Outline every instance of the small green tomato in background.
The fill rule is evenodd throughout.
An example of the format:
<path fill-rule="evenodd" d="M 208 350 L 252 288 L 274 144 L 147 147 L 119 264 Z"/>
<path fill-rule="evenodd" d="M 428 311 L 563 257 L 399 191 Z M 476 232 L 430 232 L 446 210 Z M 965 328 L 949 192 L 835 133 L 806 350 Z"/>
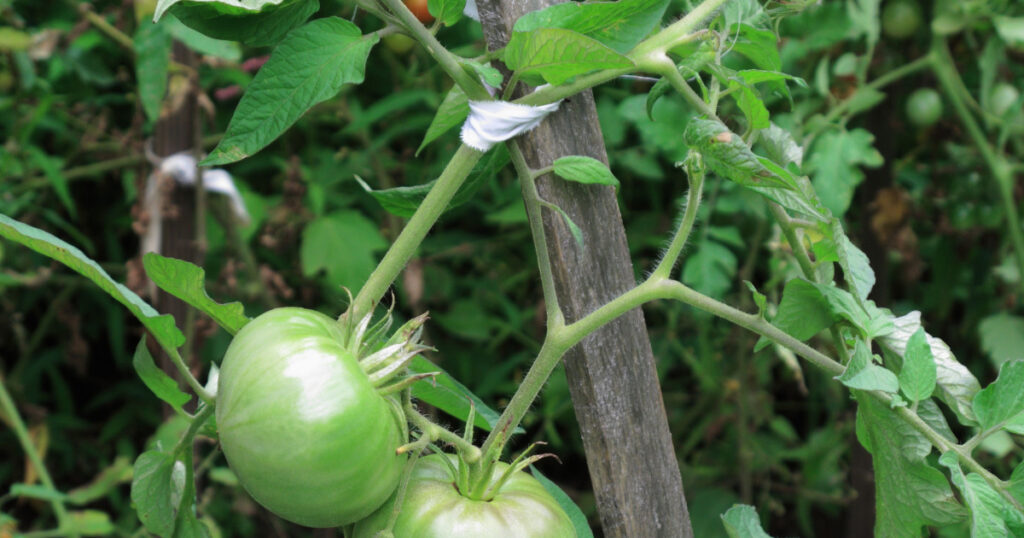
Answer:
<path fill-rule="evenodd" d="M 921 11 L 916 1 L 912 0 L 894 0 L 887 2 L 882 12 L 882 30 L 886 36 L 895 39 L 906 39 L 911 37 L 921 28 L 922 18 Z"/>
<path fill-rule="evenodd" d="M 280 308 L 266 312 L 243 327 L 234 338 L 221 365 L 216 412 L 220 442 L 230 466 L 248 492 L 260 504 L 286 520 L 312 527 L 333 527 L 353 523 L 374 511 L 393 493 L 399 481 L 407 456 L 396 454 L 396 449 L 408 440 L 404 417 L 393 398 L 380 395 L 354 354 L 344 345 L 345 336 L 337 321 L 315 311 L 298 308 Z"/>
<path fill-rule="evenodd" d="M 398 55 L 403 55 L 412 50 L 416 43 L 414 39 L 404 34 L 398 33 L 386 35 L 382 40 L 388 49 Z"/>
<path fill-rule="evenodd" d="M 1019 97 L 1019 90 L 1009 83 L 1001 82 L 992 89 L 989 103 L 992 114 L 999 116 L 1007 115 L 1013 112 L 1011 108 L 1017 101 Z"/>
<path fill-rule="evenodd" d="M 577 535 L 571 520 L 539 481 L 523 471 L 516 471 L 486 499 L 475 500 L 462 496 L 457 488 L 452 470 L 441 458 L 448 458 L 452 465 L 457 465 L 456 456 L 448 454 L 433 454 L 416 461 L 398 517 L 392 532 L 396 538 L 573 538 Z M 394 497 L 370 517 L 358 523 L 353 534 L 353 538 L 369 538 L 385 528 L 394 508 Z M 499 461 L 494 469 L 491 484 L 495 484 L 509 468 L 508 464 Z"/>
<path fill-rule="evenodd" d="M 906 103 L 906 113 L 911 122 L 919 127 L 926 127 L 932 125 L 938 121 L 942 114 L 943 108 L 941 96 L 936 90 L 929 88 L 921 88 L 912 93 Z"/>

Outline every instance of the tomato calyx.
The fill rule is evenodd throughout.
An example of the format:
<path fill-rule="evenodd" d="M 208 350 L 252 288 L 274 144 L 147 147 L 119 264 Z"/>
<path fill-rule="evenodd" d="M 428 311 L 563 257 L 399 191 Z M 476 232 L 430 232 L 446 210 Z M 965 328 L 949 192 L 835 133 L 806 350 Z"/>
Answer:
<path fill-rule="evenodd" d="M 392 394 L 407 388 L 417 381 L 437 375 L 437 372 L 415 375 L 405 375 L 407 366 L 417 355 L 433 348 L 421 344 L 422 329 L 429 316 L 426 312 L 410 320 L 393 332 L 390 337 L 386 336 L 394 322 L 390 311 L 383 318 L 372 324 L 372 313 L 365 316 L 353 325 L 347 313 L 339 321 L 345 335 L 343 343 L 346 349 L 356 357 L 361 368 L 367 375 L 371 384 L 382 395 Z"/>
<path fill-rule="evenodd" d="M 500 476 L 495 477 L 494 473 L 498 463 L 498 459 L 492 459 L 485 461 L 479 466 L 467 465 L 462 459 L 458 460 L 459 468 L 457 469 L 445 460 L 456 479 L 455 487 L 462 496 L 474 500 L 490 502 L 497 496 L 507 482 L 517 473 L 539 460 L 550 457 L 558 459 L 556 455 L 549 453 L 530 455 L 538 446 L 546 443 L 537 441 L 528 447 L 506 467 Z"/>

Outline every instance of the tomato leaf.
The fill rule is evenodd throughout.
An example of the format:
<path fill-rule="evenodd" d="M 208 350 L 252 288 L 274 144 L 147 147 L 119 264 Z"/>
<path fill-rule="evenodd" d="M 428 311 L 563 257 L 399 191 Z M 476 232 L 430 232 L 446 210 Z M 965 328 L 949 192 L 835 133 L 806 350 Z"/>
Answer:
<path fill-rule="evenodd" d="M 365 191 L 375 198 L 382 208 L 395 215 L 403 217 L 411 217 L 434 185 L 436 180 L 419 185 L 398 187 L 384 190 L 374 190 L 357 176 L 358 181 Z M 509 162 L 509 156 L 506 148 L 502 144 L 486 154 L 475 166 L 469 176 L 450 201 L 446 211 L 468 202 L 481 186 L 487 181 L 495 177 L 500 170 Z"/>
<path fill-rule="evenodd" d="M 915 402 L 930 398 L 936 386 L 936 366 L 927 340 L 927 336 L 923 328 L 919 328 L 908 341 L 902 368 L 899 374 L 899 385 L 908 399 Z"/>
<path fill-rule="evenodd" d="M 760 519 L 754 507 L 747 505 L 734 505 L 725 513 L 720 516 L 726 532 L 730 538 L 771 538 L 762 528 Z"/>
<path fill-rule="evenodd" d="M 975 425 L 977 420 L 971 403 L 980 389 L 980 384 L 973 374 L 955 358 L 947 344 L 940 339 L 928 335 L 927 339 L 936 366 L 937 396 L 945 402 L 958 416 L 964 425 Z M 879 338 L 878 342 L 884 347 L 902 357 L 905 356 L 908 342 L 912 335 L 922 326 L 918 310 L 898 318 L 893 318 L 894 331 Z"/>
<path fill-rule="evenodd" d="M 330 17 L 313 21 L 291 32 L 273 52 L 269 59 L 249 85 L 232 118 L 221 142 L 201 164 L 206 165 L 220 165 L 244 159 L 266 146 L 292 125 L 312 106 L 336 95 L 345 84 L 363 82 L 366 62 L 371 48 L 380 40 L 375 32 L 364 37 L 357 26 L 341 18 Z"/>
<path fill-rule="evenodd" d="M 211 536 L 209 530 L 205 524 L 198 519 L 192 510 L 180 510 L 175 522 L 175 528 L 173 534 L 173 538 L 207 538 Z"/>
<path fill-rule="evenodd" d="M 428 0 L 428 12 L 447 26 L 452 26 L 462 18 L 465 7 L 466 0 Z"/>
<path fill-rule="evenodd" d="M 153 358 L 150 354 L 145 344 L 145 338 L 142 338 L 137 347 L 133 359 L 133 367 L 146 386 L 160 399 L 172 406 L 178 414 L 182 412 L 181 406 L 190 400 L 191 396 L 179 389 L 177 382 L 156 366 Z"/>
<path fill-rule="evenodd" d="M 1024 360 L 1015 360 L 1004 363 L 1000 369 L 998 378 L 974 397 L 973 408 L 982 429 L 986 430 L 1003 425 L 1011 419 L 1024 412 L 1024 388 Z"/>
<path fill-rule="evenodd" d="M 1009 315 L 1005 313 L 1000 313 L 983 319 L 979 324 L 978 334 L 982 349 L 989 355 L 990 361 L 997 368 L 1007 361 L 1021 356 L 1021 351 L 1024 347 L 1024 317 Z"/>
<path fill-rule="evenodd" d="M 504 51 L 504 60 L 509 69 L 522 75 L 538 75 L 549 84 L 559 85 L 578 75 L 600 69 L 619 69 L 633 67 L 633 61 L 598 41 L 576 32 L 562 29 L 539 29 L 528 33 L 515 31 Z"/>
<path fill-rule="evenodd" d="M 219 39 L 242 42 L 252 46 L 270 46 L 275 44 L 290 31 L 300 25 L 319 9 L 319 0 L 159 0 L 156 7 L 154 20 L 158 20 L 168 11 L 187 26 L 208 36 Z"/>
<path fill-rule="evenodd" d="M 594 39 L 620 53 L 627 53 L 638 43 L 660 22 L 669 2 L 665 0 L 620 0 L 616 2 L 568 2 L 525 14 L 516 21 L 513 30 L 517 32 L 529 32 L 543 28 L 559 28 L 573 31 Z"/>
<path fill-rule="evenodd" d="M 963 499 L 970 512 L 971 536 L 1019 536 L 1024 527 L 1024 513 L 1011 505 L 985 481 L 981 475 L 972 472 L 965 476 L 956 453 L 948 450 L 939 459 L 939 463 L 950 469 L 950 476 L 952 481 L 960 491 Z"/>
<path fill-rule="evenodd" d="M 160 314 L 128 288 L 112 279 L 96 262 L 89 258 L 79 249 L 47 232 L 0 214 L 0 236 L 24 245 L 40 253 L 64 264 L 89 279 L 131 311 L 153 335 L 164 350 L 174 351 L 184 343 L 184 336 L 176 327 L 172 316 Z"/>
<path fill-rule="evenodd" d="M 468 97 L 457 84 L 449 91 L 440 105 L 415 155 L 417 155 L 430 143 L 452 128 L 463 123 L 469 113 Z"/>
<path fill-rule="evenodd" d="M 143 264 L 148 276 L 158 287 L 208 315 L 233 336 L 250 320 L 244 313 L 244 306 L 238 302 L 224 304 L 216 302 L 210 298 L 205 289 L 205 270 L 187 261 L 162 256 L 155 253 L 148 253 L 143 256 Z"/>
<path fill-rule="evenodd" d="M 584 184 L 597 184 L 613 186 L 616 190 L 619 186 L 619 182 L 607 165 L 596 159 L 585 156 L 565 156 L 555 160 L 553 164 L 554 173 L 564 179 Z"/>
<path fill-rule="evenodd" d="M 140 454 L 133 467 L 133 477 L 130 496 L 140 520 L 148 531 L 165 538 L 170 537 L 174 531 L 175 521 L 175 496 L 180 497 L 180 491 L 173 477 L 175 461 L 171 455 L 157 450 L 151 450 Z"/>
<path fill-rule="evenodd" d="M 917 533 L 925 525 L 941 526 L 955 523 L 962 520 L 965 514 L 963 508 L 956 500 L 945 476 L 925 459 L 933 447 L 928 439 L 891 411 L 887 405 L 864 393 L 854 392 L 858 405 L 856 424 L 857 438 L 872 455 L 875 472 L 876 496 L 876 519 L 875 532 L 876 536 L 907 535 Z"/>
<path fill-rule="evenodd" d="M 410 373 L 415 374 L 438 372 L 431 380 L 426 380 L 415 383 L 412 387 L 413 396 L 439 409 L 460 420 L 464 421 L 468 420 L 471 404 L 475 409 L 474 426 L 490 432 L 496 425 L 500 415 L 466 387 L 459 382 L 439 366 L 418 355 L 409 365 Z M 522 428 L 516 428 L 515 434 L 523 433 Z"/>
<path fill-rule="evenodd" d="M 836 217 L 842 217 L 849 207 L 856 187 L 863 181 L 865 176 L 859 167 L 877 168 L 883 164 L 883 156 L 873 147 L 874 135 L 863 129 L 855 129 L 851 131 L 828 131 L 817 139 L 806 162 L 806 170 L 813 174 L 812 183 L 822 202 Z"/>
<path fill-rule="evenodd" d="M 891 371 L 877 364 L 873 360 L 870 349 L 865 345 L 863 340 L 858 339 L 850 360 L 844 372 L 835 378 L 848 387 L 863 390 L 876 390 L 894 394 L 899 390 L 900 385 L 896 375 Z"/>
<path fill-rule="evenodd" d="M 115 528 L 107 513 L 97 510 L 82 510 L 80 511 L 73 511 L 69 513 L 72 528 L 74 533 L 83 536 L 109 536 L 114 534 Z"/>
<path fill-rule="evenodd" d="M 303 274 L 308 277 L 325 270 L 329 285 L 337 289 L 344 287 L 354 291 L 360 288 L 372 272 L 378 261 L 377 252 L 387 248 L 388 244 L 380 234 L 377 224 L 371 221 L 358 211 L 345 210 L 333 213 L 319 218 L 308 224 L 303 231 L 300 252 L 300 258 Z"/>
<path fill-rule="evenodd" d="M 547 492 L 552 496 L 567 515 L 571 521 L 576 531 L 577 538 L 593 538 L 593 533 L 584 514 L 577 504 L 555 483 L 546 477 L 532 465 L 530 467 L 532 475 L 542 484 Z"/>
<path fill-rule="evenodd" d="M 135 66 L 140 101 L 147 118 L 151 121 L 155 121 L 158 117 L 167 86 L 167 75 L 170 62 L 170 58 L 172 39 L 165 22 L 155 23 L 148 20 L 144 20 L 140 22 L 133 41 L 136 61 Z"/>

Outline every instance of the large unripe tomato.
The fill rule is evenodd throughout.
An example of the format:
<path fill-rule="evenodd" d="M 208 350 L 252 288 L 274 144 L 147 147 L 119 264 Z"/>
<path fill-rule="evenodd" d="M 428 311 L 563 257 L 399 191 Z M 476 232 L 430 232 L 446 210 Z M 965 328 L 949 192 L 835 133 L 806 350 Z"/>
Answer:
<path fill-rule="evenodd" d="M 942 114 L 943 109 L 941 96 L 936 90 L 929 88 L 920 88 L 912 93 L 906 103 L 906 113 L 911 122 L 920 127 L 926 127 L 931 125 L 938 121 Z"/>
<path fill-rule="evenodd" d="M 298 308 L 280 308 L 266 312 L 243 327 L 234 338 L 221 365 L 216 411 L 220 442 L 229 464 L 251 497 L 280 517 L 309 527 L 333 527 L 353 523 L 374 511 L 394 492 L 407 457 L 395 451 L 406 439 L 404 423 L 392 401 L 378 394 L 355 357 L 343 347 L 341 331 L 335 320 L 314 311 Z"/>
<path fill-rule="evenodd" d="M 539 481 L 524 472 L 515 472 L 500 488 L 491 500 L 473 500 L 462 496 L 458 490 L 450 469 L 441 458 L 447 457 L 453 461 L 457 456 L 434 454 L 422 458 L 416 462 L 393 533 L 396 538 L 475 538 L 490 537 L 513 538 L 575 538 L 577 534 L 571 520 Z M 393 509 L 394 497 L 370 517 L 358 523 L 353 534 L 354 538 L 369 538 L 385 527 Z M 509 465 L 499 462 L 494 470 L 492 482 L 500 478 Z"/>

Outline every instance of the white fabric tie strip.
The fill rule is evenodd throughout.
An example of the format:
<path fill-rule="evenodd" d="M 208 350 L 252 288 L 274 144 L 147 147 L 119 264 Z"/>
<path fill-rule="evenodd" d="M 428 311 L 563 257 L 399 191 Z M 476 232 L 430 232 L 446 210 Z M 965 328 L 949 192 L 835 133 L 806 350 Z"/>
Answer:
<path fill-rule="evenodd" d="M 234 183 L 231 175 L 224 169 L 208 169 L 203 171 L 203 187 L 208 192 L 218 193 L 227 196 L 234 214 L 241 221 L 245 224 L 249 223 L 250 218 L 241 195 Z M 196 163 L 194 156 L 187 152 L 180 152 L 164 158 L 160 164 L 160 172 L 175 178 L 176 183 L 192 186 L 196 183 L 195 171 Z"/>
<path fill-rule="evenodd" d="M 548 115 L 558 109 L 560 101 L 540 106 L 531 106 L 501 101 L 469 101 L 470 113 L 461 130 L 461 138 L 464 143 L 478 151 L 487 152 L 493 145 L 515 137 L 536 127 Z"/>
<path fill-rule="evenodd" d="M 172 178 L 178 184 L 194 186 L 196 182 L 196 160 L 190 152 L 180 152 L 164 158 L 149 157 L 159 169 L 148 177 L 144 197 L 144 205 L 149 216 L 148 226 L 142 240 L 141 249 L 143 253 L 152 252 L 161 253 L 162 213 L 163 202 L 159 187 L 159 175 Z M 222 169 L 203 170 L 203 186 L 206 191 L 222 194 L 228 197 L 233 214 L 243 224 L 247 225 L 250 221 L 250 216 L 247 211 L 243 200 L 229 173 Z M 151 287 L 151 293 L 156 289 Z"/>

